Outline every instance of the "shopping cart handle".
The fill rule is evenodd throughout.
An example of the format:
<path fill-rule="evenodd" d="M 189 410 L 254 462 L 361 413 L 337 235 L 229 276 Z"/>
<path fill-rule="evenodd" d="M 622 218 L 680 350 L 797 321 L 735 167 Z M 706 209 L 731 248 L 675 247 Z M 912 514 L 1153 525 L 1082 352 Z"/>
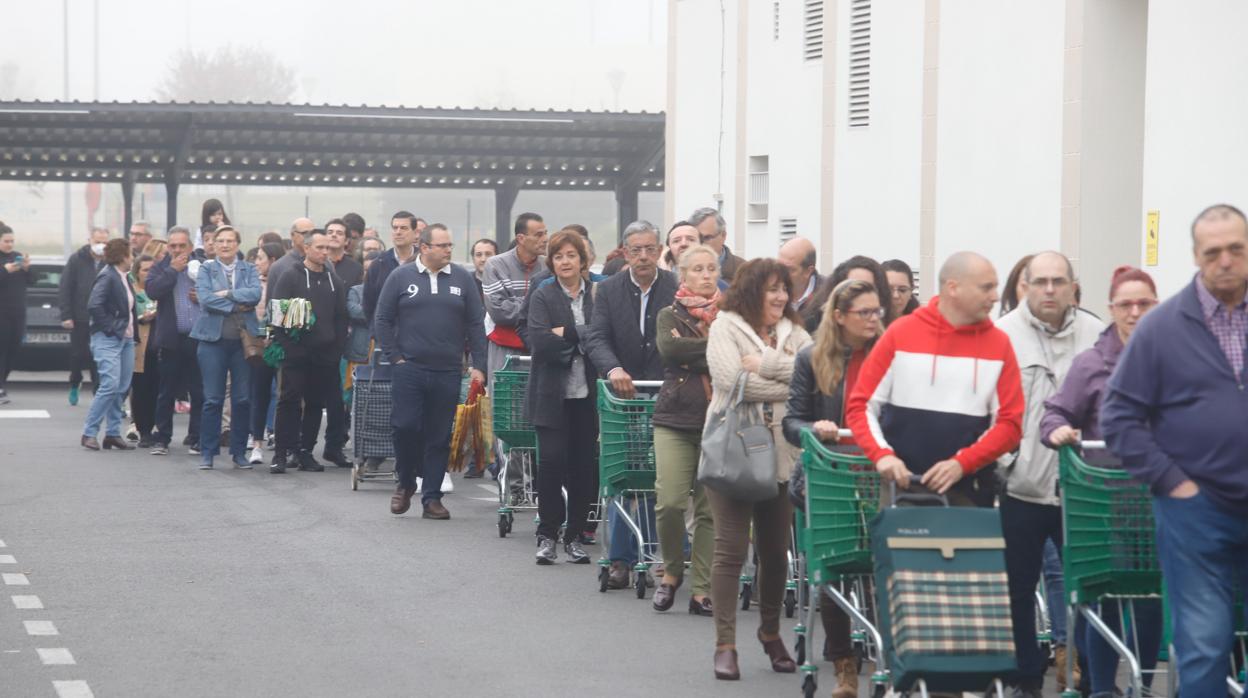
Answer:
<path fill-rule="evenodd" d="M 1086 440 L 1081 442 L 1081 447 L 1086 450 L 1087 449 L 1102 450 L 1107 449 L 1106 442 L 1102 440 Z"/>

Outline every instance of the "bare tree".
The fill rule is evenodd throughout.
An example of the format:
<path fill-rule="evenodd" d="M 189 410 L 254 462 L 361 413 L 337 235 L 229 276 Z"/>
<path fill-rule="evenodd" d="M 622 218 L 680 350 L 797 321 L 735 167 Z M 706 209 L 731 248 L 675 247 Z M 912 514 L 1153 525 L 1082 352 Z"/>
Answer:
<path fill-rule="evenodd" d="M 165 77 L 156 88 L 157 95 L 163 100 L 185 102 L 230 101 L 287 103 L 294 96 L 297 82 L 294 70 L 280 61 L 270 52 L 258 47 L 226 45 L 212 53 L 183 49 L 176 54 Z"/>

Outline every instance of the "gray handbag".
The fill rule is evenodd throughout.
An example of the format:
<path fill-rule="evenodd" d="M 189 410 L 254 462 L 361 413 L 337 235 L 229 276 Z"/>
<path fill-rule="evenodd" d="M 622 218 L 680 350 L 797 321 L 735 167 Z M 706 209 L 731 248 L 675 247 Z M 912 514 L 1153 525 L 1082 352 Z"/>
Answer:
<path fill-rule="evenodd" d="M 711 414 L 704 430 L 701 445 L 701 455 L 697 478 L 699 483 L 731 499 L 750 502 L 763 501 L 777 496 L 778 490 L 775 450 L 772 430 L 763 422 L 757 410 L 743 402 L 747 373 L 742 371 L 734 387 L 735 396 L 727 407 Z"/>

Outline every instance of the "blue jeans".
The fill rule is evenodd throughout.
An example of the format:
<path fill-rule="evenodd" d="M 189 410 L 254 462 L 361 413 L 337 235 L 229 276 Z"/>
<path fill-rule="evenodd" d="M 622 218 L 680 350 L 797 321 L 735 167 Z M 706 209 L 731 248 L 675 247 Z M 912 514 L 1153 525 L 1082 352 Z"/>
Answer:
<path fill-rule="evenodd" d="M 621 561 L 631 566 L 637 564 L 638 541 L 613 504 L 608 508 L 608 521 L 610 538 L 609 557 L 612 562 Z M 656 544 L 655 501 L 653 497 L 641 496 L 634 497 L 630 496 L 623 499 L 624 506 L 631 510 L 641 509 L 640 515 L 634 517 L 646 539 L 647 550 L 653 550 Z"/>
<path fill-rule="evenodd" d="M 1157 496 L 1153 502 L 1159 556 L 1166 582 L 1173 623 L 1173 641 L 1177 657 L 1180 693 L 1185 696 L 1221 696 L 1227 693 L 1226 679 L 1233 642 L 1235 599 L 1248 587 L 1248 512 L 1225 510 L 1201 492 L 1188 500 Z"/>
<path fill-rule="evenodd" d="M 1163 629 L 1162 605 L 1160 600 L 1135 600 L 1131 609 L 1132 618 L 1127 625 L 1125 638 L 1120 631 L 1122 622 L 1117 601 L 1108 599 L 1099 604 L 1099 615 L 1117 636 L 1134 652 L 1138 641 L 1138 657 L 1143 671 L 1152 671 L 1157 664 Z M 1088 624 L 1086 628 L 1086 644 L 1087 662 L 1092 693 L 1114 694 L 1119 657 L 1107 641 Z M 1152 674 L 1144 674 L 1143 679 L 1146 686 L 1151 686 Z"/>
<path fill-rule="evenodd" d="M 431 371 L 414 366 L 410 361 L 394 366 L 392 373 L 392 410 L 391 419 L 395 452 L 396 473 L 403 488 L 414 488 L 417 476 L 423 479 L 422 504 L 442 498 L 441 488 L 446 471 L 450 448 L 450 439 L 458 401 L 460 376 L 458 371 Z M 341 401 L 341 389 L 336 392 L 337 400 Z"/>
<path fill-rule="evenodd" d="M 122 424 L 124 420 L 124 399 L 130 388 L 134 367 L 134 339 L 113 337 L 100 332 L 90 334 L 91 355 L 99 371 L 99 384 L 94 394 L 84 426 L 83 436 L 97 437 L 102 422 L 106 420 L 105 436 L 120 437 Z"/>
<path fill-rule="evenodd" d="M 1066 610 L 1062 561 L 1057 547 L 1052 540 L 1048 540 L 1045 545 L 1042 571 L 1044 582 L 1044 588 L 1049 614 L 1051 630 L 1051 638 L 1053 646 L 1063 646 L 1067 644 Z"/>
<path fill-rule="evenodd" d="M 197 358 L 204 385 L 204 396 L 200 434 L 200 444 L 203 456 L 208 458 L 219 454 L 223 402 L 229 373 L 231 404 L 230 456 L 245 457 L 249 433 L 250 382 L 251 370 L 245 359 L 241 341 L 236 339 L 224 340 L 214 342 L 200 341 L 197 350 Z"/>

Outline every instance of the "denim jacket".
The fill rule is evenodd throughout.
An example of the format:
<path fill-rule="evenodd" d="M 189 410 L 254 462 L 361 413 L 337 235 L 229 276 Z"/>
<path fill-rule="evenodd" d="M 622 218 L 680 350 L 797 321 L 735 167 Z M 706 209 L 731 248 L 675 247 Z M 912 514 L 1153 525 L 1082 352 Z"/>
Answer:
<path fill-rule="evenodd" d="M 215 259 L 203 264 L 196 279 L 196 292 L 202 313 L 192 329 L 191 337 L 198 340 L 214 342 L 220 340 L 225 316 L 235 312 L 243 313 L 245 328 L 254 336 L 259 334 L 258 320 L 254 312 L 241 310 L 238 306 L 254 306 L 260 302 L 262 289 L 255 266 L 242 260 L 235 262 L 234 283 L 231 287 L 222 265 Z M 217 297 L 216 291 L 229 290 L 227 296 Z"/>

